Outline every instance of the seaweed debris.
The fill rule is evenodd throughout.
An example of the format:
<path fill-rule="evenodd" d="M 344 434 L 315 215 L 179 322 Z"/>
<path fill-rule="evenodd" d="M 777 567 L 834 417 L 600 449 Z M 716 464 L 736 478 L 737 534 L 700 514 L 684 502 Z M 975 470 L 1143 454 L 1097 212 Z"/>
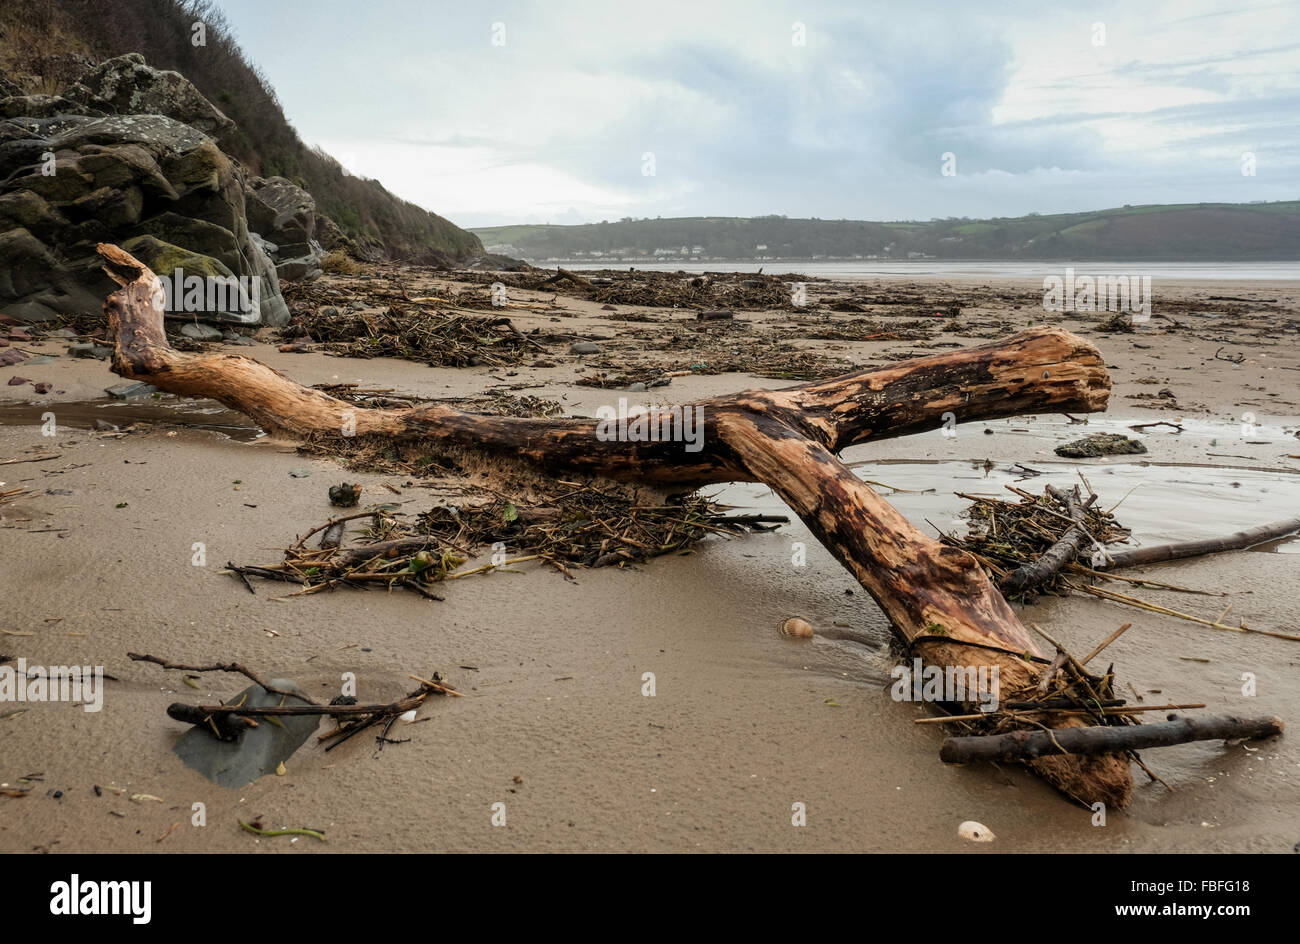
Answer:
<path fill-rule="evenodd" d="M 1083 508 L 1083 520 L 1078 524 L 1058 509 L 1057 501 L 1049 494 L 1035 495 L 1009 484 L 1006 488 L 1018 497 L 1019 501 L 1007 501 L 995 497 L 957 493 L 972 502 L 966 513 L 971 523 L 965 536 L 945 534 L 941 542 L 971 552 L 998 582 L 1024 564 L 1037 562 L 1046 551 L 1061 541 L 1070 530 L 1080 526 L 1088 539 L 1083 550 L 1088 556 L 1104 554 L 1104 547 L 1126 541 L 1132 532 L 1117 521 L 1114 514 L 1090 504 Z M 1034 592 L 1065 592 L 1072 588 L 1060 571 L 1050 575 Z"/>
<path fill-rule="evenodd" d="M 506 316 L 478 316 L 417 306 L 407 307 L 394 303 L 380 311 L 324 309 L 300 311 L 292 323 L 331 353 L 358 358 L 396 357 L 437 366 L 462 367 L 484 365 L 502 366 L 518 364 L 529 350 L 545 350 L 539 344 L 526 338 Z"/>
<path fill-rule="evenodd" d="M 670 553 L 688 552 L 695 543 L 712 534 L 735 535 L 750 531 L 772 530 L 789 519 L 782 515 L 731 515 L 705 497 L 694 493 L 673 501 L 654 504 L 593 484 L 556 481 L 549 492 L 534 491 L 528 503 L 481 488 L 474 500 L 458 505 L 440 505 L 410 520 L 397 517 L 389 505 L 330 520 L 310 530 L 284 552 L 283 562 L 266 566 L 227 565 L 251 592 L 250 576 L 299 584 L 298 596 L 338 587 L 401 586 L 431 599 L 443 599 L 431 589 L 436 584 L 539 559 L 568 576 L 571 567 L 619 566 Z M 355 520 L 368 520 L 354 543 L 344 544 L 339 526 Z M 479 550 L 490 546 L 490 561 L 463 570 Z M 328 536 L 315 547 L 308 546 L 308 540 L 323 531 Z"/>

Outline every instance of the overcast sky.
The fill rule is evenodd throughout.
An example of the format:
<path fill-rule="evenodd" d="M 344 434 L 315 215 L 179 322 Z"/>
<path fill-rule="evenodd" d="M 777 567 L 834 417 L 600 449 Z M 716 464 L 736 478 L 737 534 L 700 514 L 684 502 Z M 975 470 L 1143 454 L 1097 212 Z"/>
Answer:
<path fill-rule="evenodd" d="M 925 2 L 679 2 L 624 0 L 529 3 L 426 0 L 218 0 L 248 57 L 263 68 L 303 140 L 323 147 L 356 173 L 379 179 L 392 191 L 467 226 L 523 222 L 593 222 L 630 216 L 763 215 L 868 219 L 1005 216 L 1093 209 L 1135 203 L 1300 199 L 1300 2 Z M 1245 153 L 1254 154 L 1254 175 L 1242 174 Z"/>

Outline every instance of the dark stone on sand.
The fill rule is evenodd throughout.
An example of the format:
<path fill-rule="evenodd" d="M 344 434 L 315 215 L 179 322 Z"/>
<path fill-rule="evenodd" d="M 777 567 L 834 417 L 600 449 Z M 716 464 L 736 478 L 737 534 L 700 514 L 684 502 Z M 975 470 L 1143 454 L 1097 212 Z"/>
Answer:
<path fill-rule="evenodd" d="M 106 359 L 111 353 L 111 349 L 105 346 L 89 343 L 77 343 L 69 346 L 67 351 L 71 356 L 81 358 L 89 358 Z"/>
<path fill-rule="evenodd" d="M 155 392 L 159 389 L 151 384 L 140 382 L 123 382 L 105 389 L 106 393 L 116 398 L 125 399 L 147 396 Z"/>
<path fill-rule="evenodd" d="M 223 337 L 221 330 L 211 325 L 196 323 L 186 323 L 180 328 L 180 333 L 187 338 L 200 341 L 221 341 Z"/>
<path fill-rule="evenodd" d="M 1096 434 L 1073 442 L 1056 447 L 1054 451 L 1059 456 L 1070 458 L 1092 458 L 1111 455 L 1143 454 L 1148 451 L 1142 443 L 1121 434 Z"/>
<path fill-rule="evenodd" d="M 278 717 L 279 725 L 260 719 L 257 727 L 245 729 L 235 741 L 221 741 L 207 728 L 195 726 L 176 743 L 174 751 L 186 765 L 219 786 L 235 789 L 246 785 L 259 777 L 272 773 L 315 733 L 321 719 L 320 715 Z M 250 707 L 307 704 L 307 700 L 268 693 L 258 685 L 251 685 L 225 703 L 236 704 L 247 698 L 245 704 Z M 271 679 L 270 686 L 293 691 L 302 691 L 295 683 L 281 679 Z"/>

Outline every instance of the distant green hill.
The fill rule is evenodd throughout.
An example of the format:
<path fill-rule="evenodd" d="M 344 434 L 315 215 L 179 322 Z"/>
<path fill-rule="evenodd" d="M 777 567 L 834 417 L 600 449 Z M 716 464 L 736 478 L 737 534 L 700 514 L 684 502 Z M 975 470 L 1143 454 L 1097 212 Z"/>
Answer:
<path fill-rule="evenodd" d="M 0 71 L 30 91 L 57 94 L 96 62 L 127 53 L 140 52 L 152 67 L 180 72 L 237 125 L 237 132 L 222 146 L 256 175 L 286 177 L 310 193 L 319 208 L 358 244 L 397 258 L 436 261 L 440 256 L 460 260 L 482 252 L 478 238 L 443 218 L 388 192 L 378 181 L 351 176 L 328 154 L 306 146 L 288 121 L 266 77 L 245 59 L 218 7 L 210 0 L 0 0 Z M 206 25 L 205 46 L 191 43 L 195 22 Z"/>
<path fill-rule="evenodd" d="M 879 222 L 787 218 L 778 216 L 747 218 L 711 217 L 636 219 L 580 225 L 517 225 L 473 229 L 487 248 L 518 255 L 535 262 L 550 259 L 586 260 L 614 264 L 622 260 L 698 260 L 906 258 L 980 259 L 1165 261 L 1300 260 L 1300 201 L 1265 203 L 1128 206 L 1092 212 L 978 220 L 950 219 L 927 222 Z"/>

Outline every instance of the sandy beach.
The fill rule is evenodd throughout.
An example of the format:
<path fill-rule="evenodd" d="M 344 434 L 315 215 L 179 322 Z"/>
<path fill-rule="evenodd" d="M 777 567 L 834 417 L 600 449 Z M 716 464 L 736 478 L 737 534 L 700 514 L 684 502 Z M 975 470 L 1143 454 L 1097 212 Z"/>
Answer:
<path fill-rule="evenodd" d="M 940 729 L 912 723 L 929 709 L 890 700 L 891 634 L 881 610 L 796 519 L 773 533 L 705 540 L 689 554 L 563 576 L 533 564 L 446 584 L 442 603 L 399 592 L 341 590 L 286 601 L 290 589 L 261 583 L 253 595 L 222 569 L 227 562 L 272 563 L 298 535 L 331 516 L 325 488 L 346 479 L 412 513 L 456 497 L 406 476 L 355 472 L 249 430 L 246 418 L 174 398 L 114 401 L 103 390 L 119 382 L 105 361 L 67 357 L 63 340 L 13 344 L 48 361 L 0 370 L 0 490 L 28 489 L 0 510 L 0 655 L 34 664 L 104 666 L 103 711 L 67 704 L 0 705 L 0 782 L 25 796 L 0 796 L 0 852 L 829 851 L 856 852 L 1289 852 L 1300 839 L 1300 744 L 1295 734 L 1255 745 L 1208 742 L 1145 753 L 1162 786 L 1135 769 L 1135 802 L 1097 827 L 1092 815 L 1018 767 L 950 767 L 939 762 Z M 812 340 L 810 324 L 851 329 L 856 319 L 917 320 L 891 305 L 859 312 L 737 312 L 750 326 L 716 343 L 745 357 L 777 342 L 857 368 L 1003 336 L 1030 325 L 1059 324 L 1099 345 L 1114 383 L 1108 411 L 1078 425 L 1059 415 L 959 424 L 954 438 L 929 433 L 854 447 L 842 456 L 865 478 L 928 494 L 890 497 L 918 525 L 947 527 L 966 505 L 953 491 L 1000 491 L 1017 462 L 1045 473 L 1022 487 L 1074 482 L 1079 469 L 1143 544 L 1218 534 L 1298 514 L 1300 488 L 1300 282 L 1158 283 L 1152 319 L 1128 332 L 1099 332 L 1100 315 L 1043 311 L 1041 284 L 1016 280 L 901 279 L 852 284 L 809 282 L 809 294 L 915 295 L 918 309 L 955 301 L 960 309 L 919 340 Z M 624 304 L 613 310 L 551 291 L 511 291 L 508 315 L 520 330 L 600 343 L 601 356 L 571 355 L 568 342 L 543 342 L 549 366 L 432 368 L 404 360 L 280 352 L 277 339 L 210 348 L 253 357 L 305 384 L 356 383 L 414 397 L 470 399 L 501 391 L 550 399 L 580 417 L 633 392 L 577 384 L 583 377 L 681 365 L 651 341 L 695 312 Z M 128 651 L 186 662 L 237 661 L 328 700 L 352 671 L 362 701 L 391 701 L 437 670 L 468 697 L 432 700 L 384 746 L 363 735 L 328 753 L 310 740 L 275 774 L 230 791 L 183 766 L 171 749 L 186 728 L 163 713 L 170 702 L 230 698 L 246 681 L 210 672 L 188 688 L 181 673 L 127 660 Z M 1300 719 L 1299 643 L 1226 631 L 1076 595 L 1016 608 L 1072 647 L 1086 651 L 1126 621 L 1134 626 L 1107 650 L 1124 685 L 1149 704 L 1204 702 L 1210 712 Z M 1230 623 L 1294 634 L 1300 540 L 1139 570 L 1141 574 L 1213 595 L 1143 588 L 1141 598 L 1212 620 L 1231 605 Z M 737 372 L 687 373 L 652 393 L 671 402 L 793 382 Z M 1052 447 L 1096 430 L 1139 436 L 1147 455 L 1062 461 Z M 780 502 L 760 485 L 713 489 L 729 504 L 780 513 Z M 316 288 L 363 300 L 393 272 L 369 278 L 326 277 Z M 438 296 L 484 287 L 413 270 L 407 287 Z M 329 838 L 256 838 L 237 826 L 256 817 L 270 828 L 311 826 Z M 962 820 L 987 823 L 998 839 L 978 846 L 956 836 Z M 812 623 L 813 639 L 785 638 L 779 627 L 791 615 Z M 47 395 L 7 381 L 14 375 L 52 385 Z M 792 543 L 807 544 L 807 566 L 792 565 Z M 806 804 L 807 827 L 791 827 L 794 803 Z M 43 414 L 54 413 L 58 435 L 42 436 Z M 204 803 L 207 826 L 192 826 L 193 804 Z M 655 674 L 655 696 L 643 695 L 645 672 Z M 506 825 L 493 826 L 494 804 L 504 804 Z M 1132 423 L 1182 424 L 1133 432 Z"/>

